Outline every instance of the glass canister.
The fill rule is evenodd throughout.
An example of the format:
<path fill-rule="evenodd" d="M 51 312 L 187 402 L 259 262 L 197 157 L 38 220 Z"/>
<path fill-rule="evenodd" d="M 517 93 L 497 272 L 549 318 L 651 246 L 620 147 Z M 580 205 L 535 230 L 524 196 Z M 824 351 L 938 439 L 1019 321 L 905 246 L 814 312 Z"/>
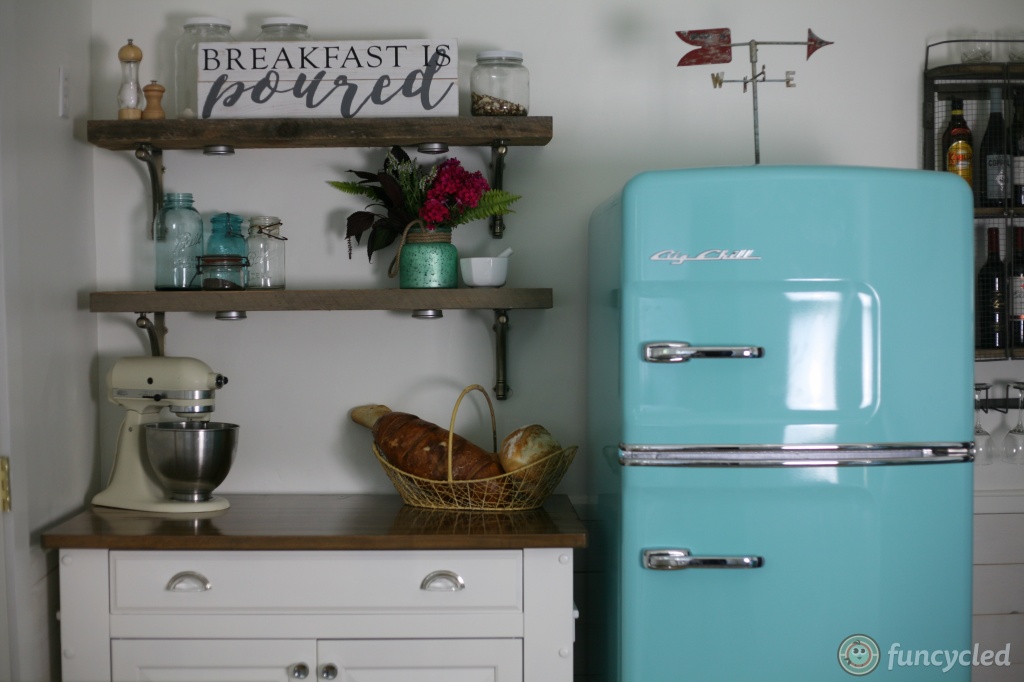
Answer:
<path fill-rule="evenodd" d="M 193 205 L 193 195 L 189 193 L 165 193 L 163 207 L 156 219 L 154 226 L 154 236 L 156 255 L 156 268 L 155 289 L 160 290 L 185 290 L 202 288 L 197 278 L 197 259 L 203 255 L 203 219 Z"/>
<path fill-rule="evenodd" d="M 249 266 L 248 271 L 248 289 L 280 289 L 285 287 L 285 245 L 286 237 L 281 236 L 280 231 L 282 224 L 277 216 L 258 216 L 249 219 L 248 237 L 247 241 Z"/>
<path fill-rule="evenodd" d="M 235 42 L 230 32 L 232 26 L 228 20 L 216 17 L 194 17 L 186 20 L 183 33 L 175 44 L 174 53 L 174 75 L 175 115 L 179 118 L 196 118 L 200 111 L 198 99 L 198 43 L 203 42 Z"/>
<path fill-rule="evenodd" d="M 269 17 L 263 21 L 260 33 L 256 36 L 256 41 L 291 41 L 312 40 L 308 30 L 308 21 L 295 17 L 278 16 L 280 17 Z"/>
<path fill-rule="evenodd" d="M 210 235 L 206 243 L 205 254 L 210 255 L 230 255 L 245 256 L 247 252 L 246 239 L 242 232 L 242 216 L 226 213 L 214 215 L 210 220 L 211 226 Z"/>
<path fill-rule="evenodd" d="M 471 73 L 471 113 L 475 116 L 527 116 L 529 105 L 529 71 L 523 64 L 523 53 L 516 51 L 484 51 L 477 54 L 477 62 Z"/>
<path fill-rule="evenodd" d="M 204 255 L 199 258 L 197 278 L 203 290 L 240 290 L 246 288 L 246 267 L 247 259 L 240 255 Z"/>

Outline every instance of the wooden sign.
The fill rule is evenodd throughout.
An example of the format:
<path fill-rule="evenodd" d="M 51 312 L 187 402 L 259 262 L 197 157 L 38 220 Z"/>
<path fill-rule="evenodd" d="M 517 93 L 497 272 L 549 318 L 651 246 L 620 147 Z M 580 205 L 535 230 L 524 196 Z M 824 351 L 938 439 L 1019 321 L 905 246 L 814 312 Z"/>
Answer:
<path fill-rule="evenodd" d="M 335 41 L 200 43 L 198 47 L 198 118 L 382 117 L 458 116 L 458 56 L 456 40 L 381 40 L 377 41 Z"/>

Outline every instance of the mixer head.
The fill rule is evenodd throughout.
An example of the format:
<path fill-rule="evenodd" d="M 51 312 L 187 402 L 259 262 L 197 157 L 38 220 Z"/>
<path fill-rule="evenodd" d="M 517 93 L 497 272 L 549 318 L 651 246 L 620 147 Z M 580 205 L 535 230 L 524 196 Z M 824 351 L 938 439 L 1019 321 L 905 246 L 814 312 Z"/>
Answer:
<path fill-rule="evenodd" d="M 214 391 L 227 383 L 227 378 L 215 372 L 204 363 L 194 358 L 156 356 L 152 357 L 129 357 L 119 359 L 108 373 L 109 400 L 128 409 L 143 412 L 158 411 L 164 407 L 181 416 L 203 415 L 214 411 Z"/>

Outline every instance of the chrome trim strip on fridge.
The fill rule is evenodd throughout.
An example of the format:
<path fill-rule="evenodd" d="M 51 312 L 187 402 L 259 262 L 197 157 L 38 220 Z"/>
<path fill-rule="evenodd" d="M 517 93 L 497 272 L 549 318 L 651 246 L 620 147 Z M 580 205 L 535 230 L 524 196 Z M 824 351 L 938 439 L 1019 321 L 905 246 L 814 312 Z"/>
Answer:
<path fill-rule="evenodd" d="M 771 467 L 776 466 L 857 466 L 956 463 L 973 461 L 973 451 L 970 443 L 910 445 L 764 446 L 679 446 L 619 445 L 619 463 L 625 466 L 745 466 Z"/>

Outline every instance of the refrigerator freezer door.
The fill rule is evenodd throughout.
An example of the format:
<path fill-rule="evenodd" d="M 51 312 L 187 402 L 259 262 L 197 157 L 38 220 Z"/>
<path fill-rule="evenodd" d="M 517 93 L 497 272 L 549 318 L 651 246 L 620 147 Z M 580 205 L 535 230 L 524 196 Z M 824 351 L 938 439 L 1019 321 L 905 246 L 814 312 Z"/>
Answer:
<path fill-rule="evenodd" d="M 620 370 L 622 375 L 623 442 L 629 446 L 647 444 L 799 444 L 962 443 L 971 441 L 973 264 L 971 195 L 965 182 L 952 174 L 891 169 L 759 166 L 755 167 L 660 171 L 641 174 L 626 184 L 620 203 L 609 203 L 602 211 L 620 211 L 622 253 Z M 598 211 L 591 224 L 607 225 L 609 218 Z M 599 227 L 601 239 L 613 239 L 614 230 Z"/>
<path fill-rule="evenodd" d="M 916 651 L 962 652 L 971 649 L 972 489 L 971 463 L 950 464 L 729 469 L 713 468 L 624 467 L 623 497 L 633 502 L 622 507 L 621 680 L 786 680 L 790 682 L 819 682 L 849 679 L 848 670 L 863 673 L 866 665 L 877 665 L 876 678 L 907 680 L 970 680 L 971 668 L 960 660 L 942 672 L 930 663 L 907 664 Z M 677 553 L 685 549 L 694 562 Z"/>

